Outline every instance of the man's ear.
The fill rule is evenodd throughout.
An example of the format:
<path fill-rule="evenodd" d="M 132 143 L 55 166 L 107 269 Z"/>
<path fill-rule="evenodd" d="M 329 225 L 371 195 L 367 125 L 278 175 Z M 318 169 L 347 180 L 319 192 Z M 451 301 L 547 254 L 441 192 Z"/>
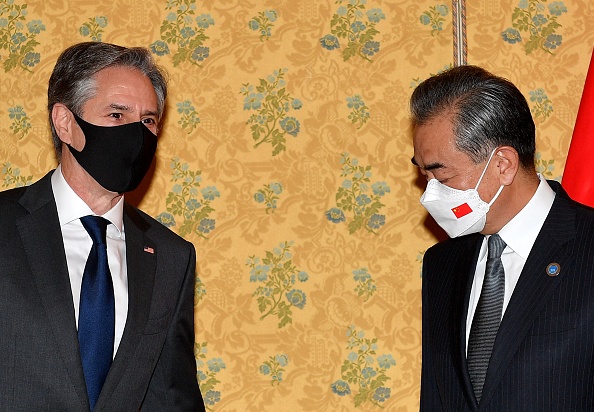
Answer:
<path fill-rule="evenodd" d="M 496 163 L 499 170 L 499 176 L 500 184 L 507 186 L 511 184 L 517 175 L 520 165 L 518 152 L 512 146 L 502 146 L 496 150 L 495 155 Z"/>
<path fill-rule="evenodd" d="M 67 107 L 61 103 L 55 103 L 52 109 L 52 121 L 55 129 L 61 141 L 68 144 L 72 144 L 73 136 L 73 128 L 75 124 L 74 118 L 71 111 Z"/>

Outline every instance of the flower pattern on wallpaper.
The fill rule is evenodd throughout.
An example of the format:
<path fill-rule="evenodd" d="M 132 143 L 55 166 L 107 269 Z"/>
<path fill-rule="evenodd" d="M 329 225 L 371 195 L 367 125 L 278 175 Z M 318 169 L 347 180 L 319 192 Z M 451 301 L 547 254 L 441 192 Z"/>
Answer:
<path fill-rule="evenodd" d="M 530 99 L 529 97 L 530 102 L 534 103 L 531 108 L 531 111 L 534 117 L 539 119 L 544 120 L 550 116 L 553 112 L 553 108 L 552 101 L 548 97 L 544 89 L 542 88 L 538 88 L 529 92 Z"/>
<path fill-rule="evenodd" d="M 2 187 L 19 187 L 26 186 L 30 185 L 33 181 L 33 175 L 26 176 L 22 175 L 20 169 L 12 166 L 11 162 L 5 162 L 2 166 L 2 173 L 4 176 Z"/>
<path fill-rule="evenodd" d="M 358 128 L 360 128 L 370 119 L 370 115 L 369 108 L 362 99 L 361 95 L 356 94 L 352 96 L 346 98 L 347 106 L 351 111 L 348 116 L 352 123 L 353 124 L 358 123 Z"/>
<path fill-rule="evenodd" d="M 194 106 L 190 100 L 185 100 L 176 104 L 177 108 L 177 111 L 181 116 L 180 120 L 178 120 L 178 124 L 181 124 L 182 130 L 186 130 L 189 135 L 192 131 L 196 128 L 200 122 L 199 116 Z"/>
<path fill-rule="evenodd" d="M 201 171 L 191 171 L 187 163 L 181 163 L 178 158 L 173 158 L 170 165 L 173 170 L 171 181 L 175 183 L 171 191 L 166 198 L 166 207 L 167 211 L 160 214 L 155 218 L 166 227 L 172 227 L 178 226 L 178 230 L 180 236 L 185 237 L 191 233 L 205 239 L 207 234 L 211 232 L 215 229 L 215 219 L 210 218 L 210 214 L 215 211 L 211 206 L 211 202 L 220 197 L 220 193 L 215 186 L 208 186 L 200 189 L 202 180 Z M 182 222 L 179 226 L 176 221 L 175 216 L 181 217 Z"/>
<path fill-rule="evenodd" d="M 85 37 L 89 37 L 93 41 L 101 42 L 102 40 L 103 29 L 107 27 L 108 23 L 107 17 L 103 16 L 97 16 L 89 19 L 79 28 L 79 33 Z"/>
<path fill-rule="evenodd" d="M 347 335 L 348 339 L 347 348 L 351 351 L 341 367 L 341 378 L 331 384 L 332 391 L 339 396 L 346 396 L 354 394 L 354 403 L 355 407 L 368 403 L 379 406 L 391 396 L 391 389 L 385 386 L 390 379 L 386 374 L 387 370 L 396 365 L 396 361 L 391 354 L 385 354 L 376 357 L 377 345 L 377 338 L 370 339 L 365 337 L 364 331 L 359 331 L 352 325 L 348 328 Z"/>
<path fill-rule="evenodd" d="M 443 25 L 446 20 L 445 18 L 448 14 L 448 7 L 444 4 L 438 4 L 440 5 L 430 6 L 428 10 L 423 12 L 423 13 L 420 17 L 420 21 L 423 25 L 431 27 L 431 35 L 435 36 L 440 34 L 443 29 Z"/>
<path fill-rule="evenodd" d="M 40 43 L 36 40 L 36 36 L 47 29 L 42 21 L 38 19 L 29 21 L 25 24 L 27 14 L 28 16 L 27 4 L 19 4 L 12 0 L 0 0 L 0 50 L 9 52 L 7 56 L 0 55 L 6 73 L 17 67 L 29 72 L 40 62 L 40 53 L 34 50 Z"/>
<path fill-rule="evenodd" d="M 420 263 L 420 275 L 422 278 L 422 269 L 424 256 L 426 252 L 426 250 L 422 250 L 424 251 L 419 251 L 415 259 L 415 261 Z"/>
<path fill-rule="evenodd" d="M 177 232 L 183 225 L 186 239 L 197 244 L 197 276 L 194 282 L 198 378 L 209 411 L 381 411 L 412 411 L 419 409 L 422 265 L 425 251 L 437 240 L 420 222 L 426 214 L 418 204 L 417 175 L 409 160 L 413 150 L 405 104 L 418 82 L 451 66 L 451 2 L 445 0 L 290 2 L 216 2 L 161 0 L 151 3 L 134 1 L 121 8 L 107 2 L 76 2 L 0 0 L 0 190 L 23 186 L 42 177 L 56 162 L 48 135 L 45 91 L 54 60 L 62 49 L 78 41 L 126 41 L 147 46 L 171 76 L 169 110 L 163 130 L 169 143 L 159 146 L 159 163 L 149 190 L 138 206 Z M 474 64 L 503 68 L 520 83 L 540 130 L 536 146 L 547 149 L 535 154 L 536 170 L 549 179 L 560 180 L 564 165 L 563 147 L 568 147 L 572 135 L 557 131 L 572 129 L 591 52 L 588 21 L 589 1 L 544 0 L 531 2 L 486 0 L 466 10 L 469 31 L 484 30 L 483 36 L 468 38 Z M 262 259 L 286 240 L 293 240 L 291 265 L 296 267 L 283 292 L 271 283 L 272 266 L 253 271 L 245 264 L 250 254 Z M 388 182 L 392 193 L 376 199 L 383 204 L 371 225 L 378 236 L 369 233 L 365 221 L 349 236 L 359 194 L 373 198 L 372 183 Z M 370 166 L 369 182 L 359 182 L 367 191 L 335 200 L 340 186 L 354 187 L 353 174 L 340 177 L 342 152 L 361 166 Z M 514 9 L 522 7 L 544 47 L 547 36 L 563 43 L 550 51 L 524 51 L 532 32 L 512 26 Z M 348 324 L 377 340 L 373 364 L 358 363 L 360 345 L 346 350 Z M 349 356 L 361 379 L 379 373 L 379 357 L 388 354 L 394 358 L 380 358 L 389 380 L 373 389 L 360 386 L 352 369 L 340 370 Z M 255 90 L 275 69 L 287 67 L 282 86 L 269 92 Z M 273 312 L 260 320 L 279 301 L 290 307 L 292 321 L 279 328 L 280 318 Z M 272 138 L 253 148 L 272 128 L 282 135 L 282 147 L 274 157 Z M 546 25 L 537 13 L 562 25 L 544 36 Z M 339 37 L 330 30 L 357 31 L 351 36 Z M 298 101 L 281 101 L 278 92 L 282 90 Z M 367 30 L 373 25 L 379 33 L 363 41 Z M 261 133 L 259 140 L 252 140 L 252 126 Z M 299 272 L 306 271 L 310 279 L 300 283 Z M 248 95 L 241 94 L 245 83 L 253 85 Z M 343 59 L 350 42 L 354 55 Z M 261 313 L 258 299 L 269 302 Z M 15 10 L 28 2 L 25 13 Z M 35 47 L 21 36 L 39 43 Z"/>
<path fill-rule="evenodd" d="M 371 62 L 371 57 L 378 53 L 380 48 L 380 42 L 373 39 L 379 32 L 375 27 L 380 21 L 385 19 L 385 15 L 380 8 L 372 8 L 366 11 L 366 0 L 337 0 L 336 3 L 340 5 L 333 16 L 331 22 L 331 34 L 324 35 L 320 40 L 321 46 L 327 50 L 341 49 L 346 41 L 346 45 L 342 50 L 342 55 L 345 62 L 355 56 Z M 341 45 L 341 38 L 344 43 Z"/>
<path fill-rule="evenodd" d="M 12 122 L 10 126 L 10 130 L 21 139 L 30 131 L 32 127 L 30 118 L 27 115 L 22 106 L 18 105 L 9 108 L 8 111 L 9 118 Z"/>
<path fill-rule="evenodd" d="M 272 23 L 276 21 L 278 16 L 276 10 L 266 10 L 259 13 L 248 22 L 248 26 L 251 30 L 259 32 L 261 41 L 269 39 L 272 35 L 272 28 L 274 27 Z"/>
<path fill-rule="evenodd" d="M 173 53 L 172 57 L 174 67 L 182 63 L 187 61 L 194 65 L 201 66 L 202 62 L 210 56 L 210 48 L 204 45 L 209 38 L 206 34 L 206 30 L 215 24 L 214 20 L 210 14 L 201 14 L 195 17 L 196 4 L 196 0 L 168 0 L 165 9 L 170 11 L 161 25 L 160 30 L 161 40 L 154 41 L 150 46 L 151 51 L 158 56 L 163 56 Z M 174 51 L 170 50 L 169 46 L 170 44 L 177 49 Z"/>
<path fill-rule="evenodd" d="M 265 142 L 273 146 L 272 157 L 286 150 L 286 134 L 296 138 L 300 131 L 300 122 L 294 117 L 287 114 L 292 110 L 300 110 L 303 106 L 301 100 L 292 97 L 286 90 L 286 82 L 283 78 L 288 69 L 278 69 L 265 78 L 261 78 L 258 85 L 244 84 L 240 93 L 245 96 L 244 101 L 244 110 L 254 110 L 258 114 L 252 114 L 246 123 L 250 125 L 255 149 Z"/>
<path fill-rule="evenodd" d="M 363 297 L 366 302 L 377 290 L 376 282 L 372 277 L 367 268 L 359 268 L 352 272 L 354 280 L 357 284 L 354 290 L 359 297 Z"/>
<path fill-rule="evenodd" d="M 512 44 L 525 42 L 524 47 L 526 54 L 530 54 L 534 51 L 539 49 L 551 54 L 557 48 L 562 45 L 562 35 L 557 33 L 557 29 L 563 26 L 556 19 L 568 11 L 566 6 L 561 0 L 546 4 L 548 0 L 520 0 L 512 15 L 512 28 L 508 28 L 501 33 L 503 40 L 508 43 Z M 527 37 L 522 38 L 522 34 Z"/>
<path fill-rule="evenodd" d="M 535 152 L 535 165 L 537 173 L 541 174 L 545 177 L 551 179 L 559 181 L 561 180 L 561 176 L 554 176 L 553 173 L 555 170 L 555 159 L 547 159 L 549 160 L 543 158 L 541 152 Z"/>
<path fill-rule="evenodd" d="M 429 77 L 431 77 L 444 72 L 452 68 L 454 66 L 450 63 L 443 66 L 443 69 L 437 71 L 437 73 L 431 73 L 430 72 Z M 411 89 L 415 89 L 424 79 L 417 77 L 415 79 L 414 77 L 410 83 L 410 87 Z"/>
<path fill-rule="evenodd" d="M 278 385 L 282 380 L 283 374 L 285 371 L 285 367 L 289 364 L 289 359 L 287 355 L 283 354 L 279 354 L 274 356 L 270 356 L 269 359 L 262 364 L 259 369 L 261 374 L 265 376 L 270 376 L 271 380 L 271 385 Z"/>
<path fill-rule="evenodd" d="M 249 256 L 246 264 L 250 269 L 250 282 L 260 283 L 264 286 L 258 286 L 251 296 L 257 297 L 258 308 L 261 314 L 260 321 L 271 315 L 276 315 L 279 320 L 278 327 L 281 328 L 292 322 L 292 308 L 303 309 L 306 304 L 306 295 L 301 289 L 295 288 L 297 282 L 303 283 L 308 281 L 309 277 L 305 271 L 300 271 L 293 263 L 291 249 L 293 241 L 285 241 L 271 251 L 266 251 L 264 258 Z"/>
<path fill-rule="evenodd" d="M 221 391 L 215 390 L 220 381 L 218 380 L 217 375 L 222 369 L 226 369 L 226 366 L 222 358 L 213 358 L 206 360 L 207 349 L 207 345 L 206 341 L 201 343 L 195 343 L 194 348 L 194 355 L 196 360 L 197 370 L 197 378 L 202 396 L 205 406 L 208 411 L 214 411 L 213 407 L 221 400 Z"/>
<path fill-rule="evenodd" d="M 351 158 L 348 153 L 342 153 L 340 161 L 343 166 L 340 176 L 345 178 L 336 194 L 336 206 L 326 211 L 326 218 L 333 223 L 338 224 L 347 220 L 346 213 L 354 215 L 348 224 L 350 235 L 362 228 L 374 234 L 385 224 L 385 215 L 379 213 L 385 205 L 380 200 L 385 194 L 390 192 L 390 188 L 385 181 L 380 181 L 370 184 L 372 174 L 370 166 L 360 166 L 357 158 Z"/>
<path fill-rule="evenodd" d="M 275 183 L 266 184 L 254 194 L 254 200 L 258 203 L 265 204 L 266 208 L 266 213 L 273 212 L 277 207 L 277 202 L 280 197 L 279 195 L 283 192 L 283 188 L 282 184 L 278 182 L 273 182 Z"/>
<path fill-rule="evenodd" d="M 194 298 L 194 302 L 195 306 L 199 304 L 207 294 L 206 290 L 205 285 L 198 276 L 195 276 Z"/>

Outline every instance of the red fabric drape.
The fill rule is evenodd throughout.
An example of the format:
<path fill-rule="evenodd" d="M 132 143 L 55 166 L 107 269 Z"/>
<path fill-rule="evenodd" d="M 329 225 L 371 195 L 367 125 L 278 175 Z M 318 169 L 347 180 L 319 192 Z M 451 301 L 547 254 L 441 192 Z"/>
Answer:
<path fill-rule="evenodd" d="M 562 179 L 562 185 L 571 197 L 578 202 L 594 207 L 594 52 L 590 63 L 579 108 L 575 126 Z"/>

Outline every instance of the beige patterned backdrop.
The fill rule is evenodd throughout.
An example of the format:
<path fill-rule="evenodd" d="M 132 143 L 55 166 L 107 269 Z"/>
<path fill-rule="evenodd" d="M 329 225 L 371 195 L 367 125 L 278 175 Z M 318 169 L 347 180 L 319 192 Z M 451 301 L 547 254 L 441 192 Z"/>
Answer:
<path fill-rule="evenodd" d="M 168 109 L 151 183 L 127 198 L 197 246 L 198 276 L 196 287 L 196 355 L 200 385 L 209 411 L 418 411 L 421 330 L 420 271 L 424 251 L 440 237 L 418 201 L 423 189 L 410 162 L 412 150 L 407 101 L 417 82 L 452 65 L 452 2 L 439 0 L 203 0 L 172 0 L 100 2 L 93 0 L 0 0 L 0 155 L 3 189 L 31 183 L 56 166 L 46 116 L 46 83 L 60 51 L 76 42 L 93 40 L 148 47 L 171 76 Z M 468 60 L 516 82 L 530 103 L 538 129 L 537 169 L 550 179 L 561 177 L 594 39 L 594 4 L 588 0 L 466 0 Z"/>

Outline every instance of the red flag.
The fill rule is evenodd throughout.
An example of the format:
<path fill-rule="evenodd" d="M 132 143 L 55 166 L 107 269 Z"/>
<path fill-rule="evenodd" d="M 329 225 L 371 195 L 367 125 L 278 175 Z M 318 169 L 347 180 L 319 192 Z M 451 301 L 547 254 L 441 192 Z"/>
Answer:
<path fill-rule="evenodd" d="M 578 112 L 562 180 L 562 185 L 571 198 L 581 203 L 594 207 L 594 172 L 593 168 L 594 154 L 594 52 L 590 63 Z"/>
<path fill-rule="evenodd" d="M 472 210 L 468 204 L 469 203 L 465 203 L 463 204 L 458 206 L 451 209 L 457 219 L 459 219 L 463 217 L 472 212 Z"/>

